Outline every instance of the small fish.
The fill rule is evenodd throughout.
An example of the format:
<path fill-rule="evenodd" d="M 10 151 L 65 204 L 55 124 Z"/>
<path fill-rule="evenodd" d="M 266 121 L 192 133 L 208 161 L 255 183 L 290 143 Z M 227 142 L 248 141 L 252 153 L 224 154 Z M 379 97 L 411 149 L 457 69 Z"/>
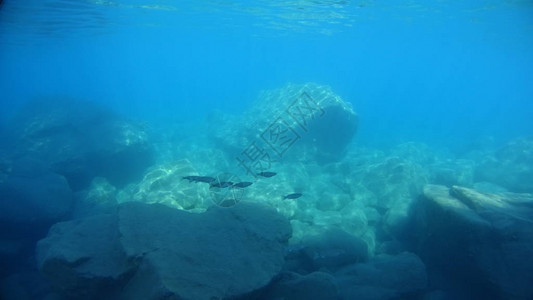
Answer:
<path fill-rule="evenodd" d="M 218 182 L 212 183 L 210 184 L 210 188 L 214 188 L 212 187 L 219 188 L 225 188 L 233 186 L 233 184 L 232 182 L 220 181 Z"/>
<path fill-rule="evenodd" d="M 244 188 L 249 186 L 253 184 L 252 182 L 240 182 L 233 184 L 232 188 Z"/>
<path fill-rule="evenodd" d="M 296 199 L 302 196 L 302 194 L 300 193 L 292 193 L 290 194 L 289 194 L 285 196 L 283 196 L 283 199 Z"/>
<path fill-rule="evenodd" d="M 274 176 L 278 173 L 266 171 L 265 172 L 261 172 L 256 174 L 263 177 L 268 177 L 266 178 Z"/>
<path fill-rule="evenodd" d="M 207 176 L 185 176 L 181 178 L 189 180 L 189 182 L 197 182 L 210 183 L 214 181 L 215 179 L 215 178 Z"/>
<path fill-rule="evenodd" d="M 189 182 L 193 181 L 195 177 L 198 177 L 196 176 L 183 176 L 182 179 L 186 179 L 190 181 Z"/>

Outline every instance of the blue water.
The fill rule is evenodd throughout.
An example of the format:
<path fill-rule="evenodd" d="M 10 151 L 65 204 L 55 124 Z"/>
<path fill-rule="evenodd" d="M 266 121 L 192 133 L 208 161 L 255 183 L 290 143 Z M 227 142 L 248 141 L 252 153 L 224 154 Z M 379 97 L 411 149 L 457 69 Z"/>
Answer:
<path fill-rule="evenodd" d="M 300 83 L 311 81 L 329 85 L 345 100 L 351 102 L 361 117 L 359 142 L 378 142 L 414 140 L 452 144 L 457 140 L 474 139 L 482 134 L 505 139 L 530 134 L 533 120 L 531 71 L 533 67 L 532 5 L 530 1 L 470 1 L 466 4 L 443 2 L 433 5 L 415 2 L 407 4 L 383 4 L 372 1 L 298 1 L 273 4 L 267 1 L 247 2 L 172 2 L 150 3 L 154 8 L 143 8 L 141 3 L 82 1 L 4 1 L 0 17 L 2 120 L 29 98 L 60 94 L 102 102 L 126 114 L 151 120 L 167 121 L 202 118 L 211 108 L 238 113 L 248 106 L 260 90 L 280 87 L 288 82 Z"/>
<path fill-rule="evenodd" d="M 137 291 L 126 284 L 132 273 L 145 275 L 137 263 L 160 248 L 140 253 L 131 252 L 128 263 L 135 272 L 124 272 L 124 282 L 113 281 L 109 291 L 84 285 L 83 274 L 94 274 L 106 268 L 87 266 L 83 251 L 94 246 L 90 229 L 104 227 L 123 202 L 156 203 L 201 214 L 221 195 L 212 183 L 182 180 L 182 176 L 216 176 L 217 180 L 246 182 L 237 200 L 274 207 L 284 219 L 269 227 L 269 219 L 249 227 L 265 235 L 285 230 L 281 223 L 291 221 L 292 237 L 282 246 L 283 272 L 267 275 L 282 281 L 315 272 L 335 277 L 339 297 L 318 299 L 351 299 L 362 295 L 372 299 L 507 299 L 533 295 L 529 285 L 532 249 L 533 155 L 533 2 L 529 0 L 419 1 L 202 0 L 110 1 L 97 0 L 3 0 L 0 9 L 0 299 L 66 299 L 84 294 L 112 299 L 116 288 L 126 300 Z M 244 153 L 244 146 L 260 139 L 272 119 L 287 112 L 285 106 L 269 112 L 260 93 L 286 87 L 289 83 L 326 85 L 345 102 L 352 105 L 358 119 L 354 138 L 349 129 L 321 123 L 312 129 L 295 127 L 302 140 L 270 166 L 275 175 L 267 178 L 241 171 L 234 157 Z M 490 224 L 502 241 L 459 217 L 434 224 L 442 216 L 432 211 L 431 200 L 470 201 L 474 191 L 492 193 L 505 204 L 498 208 L 484 202 L 465 202 L 466 211 Z M 286 287 L 274 281 L 256 286 L 240 299 L 285 299 Z M 65 266 L 75 271 L 61 274 L 62 252 L 71 228 L 81 259 Z M 239 230 L 247 218 L 234 217 L 245 210 L 230 216 L 211 212 Z M 48 235 L 56 238 L 51 250 L 37 243 Z M 48 264 L 43 253 L 60 256 L 58 265 Z M 286 299 L 309 299 L 309 288 Z M 471 193 L 463 196 L 451 186 L 469 187 Z M 104 223 L 92 224 L 86 216 L 103 216 Z M 404 282 L 393 279 L 409 272 Z M 257 245 L 237 235 L 252 248 Z M 344 110 L 332 110 L 344 119 Z M 200 228 L 198 241 L 205 242 Z M 258 107 L 265 115 L 253 113 Z"/>

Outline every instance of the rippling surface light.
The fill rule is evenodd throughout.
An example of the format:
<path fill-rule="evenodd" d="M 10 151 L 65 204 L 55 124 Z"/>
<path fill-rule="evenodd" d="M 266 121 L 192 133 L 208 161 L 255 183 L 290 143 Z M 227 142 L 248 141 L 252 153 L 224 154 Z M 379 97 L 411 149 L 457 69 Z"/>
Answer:
<path fill-rule="evenodd" d="M 424 1 L 389 1 L 387 5 L 380 1 L 365 0 L 355 1 L 316 1 L 305 0 L 283 1 L 228 1 L 220 0 L 188 1 L 172 0 L 146 1 L 68 0 L 5 0 L 0 11 L 0 20 L 3 25 L 0 29 L 0 33 L 12 35 L 9 40 L 30 38 L 34 40 L 36 36 L 57 37 L 101 34 L 115 31 L 124 26 L 128 27 L 135 26 L 149 27 L 158 26 L 176 29 L 197 29 L 212 30 L 226 33 L 235 30 L 254 29 L 254 34 L 285 35 L 301 32 L 324 35 L 329 35 L 356 27 L 359 23 L 371 20 L 376 17 L 403 18 L 408 22 L 418 18 L 430 18 L 436 15 L 446 17 L 447 1 L 433 1 L 430 6 L 423 5 Z M 465 12 L 481 11 L 504 5 L 531 4 L 531 1 L 466 1 L 461 6 Z M 457 9 L 456 2 L 453 9 Z"/>

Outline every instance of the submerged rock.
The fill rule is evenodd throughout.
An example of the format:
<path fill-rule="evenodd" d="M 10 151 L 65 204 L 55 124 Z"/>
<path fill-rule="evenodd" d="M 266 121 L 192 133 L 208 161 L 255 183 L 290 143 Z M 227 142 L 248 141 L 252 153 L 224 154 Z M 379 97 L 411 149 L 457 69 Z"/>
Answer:
<path fill-rule="evenodd" d="M 114 185 L 121 186 L 138 177 L 151 162 L 151 151 L 148 145 L 146 130 L 143 126 L 123 119 L 93 102 L 70 99 L 42 99 L 27 103 L 15 117 L 9 123 L 10 133 L 14 141 L 13 156 L 29 156 L 49 164 L 53 171 L 66 177 L 71 187 L 76 191 L 87 187 L 91 180 L 97 176 L 105 177 Z"/>
<path fill-rule="evenodd" d="M 431 180 L 429 181 L 435 184 L 445 185 L 447 186 L 458 185 L 471 187 L 474 183 L 474 162 L 469 160 L 459 159 L 455 160 L 447 159 L 434 164 L 429 167 Z"/>
<path fill-rule="evenodd" d="M 533 197 L 529 194 L 499 193 L 482 193 L 475 190 L 456 186 L 449 188 L 443 186 L 427 185 L 424 189 L 424 194 L 416 209 L 415 227 L 417 232 L 416 241 L 418 252 L 433 274 L 439 274 L 445 278 L 446 282 L 436 281 L 436 285 L 444 285 L 449 286 L 451 282 L 455 284 L 456 288 L 470 297 L 479 298 L 498 297 L 503 298 L 527 299 L 533 297 L 533 276 L 531 272 L 533 268 Z"/>
<path fill-rule="evenodd" d="M 119 196 L 119 202 L 136 201 L 152 204 L 157 203 L 184 210 L 204 211 L 212 204 L 209 192 L 209 184 L 200 182 L 192 182 L 182 177 L 187 174 L 198 174 L 189 161 L 185 159 L 174 162 L 155 166 L 149 169 L 140 183 L 128 190 L 123 191 Z"/>
<path fill-rule="evenodd" d="M 212 115 L 210 119 L 210 137 L 218 146 L 226 151 L 232 158 L 236 156 L 243 160 L 249 158 L 250 145 L 257 146 L 262 149 L 261 153 L 267 154 L 273 162 L 282 157 L 295 161 L 304 160 L 311 160 L 323 162 L 335 161 L 342 157 L 348 145 L 352 140 L 357 130 L 358 122 L 358 117 L 349 103 L 344 101 L 328 87 L 312 83 L 300 85 L 289 85 L 280 89 L 262 92 L 252 107 L 239 118 L 226 116 L 221 114 Z M 263 170 L 259 169 L 252 173 L 258 173 Z M 256 167 L 252 162 L 251 167 Z"/>
<path fill-rule="evenodd" d="M 513 192 L 526 192 L 533 193 L 533 138 L 521 138 L 510 142 L 506 145 L 492 154 L 483 157 L 476 170 L 476 181 L 487 181 L 504 187 Z"/>
<path fill-rule="evenodd" d="M 79 299 L 93 299 L 99 297 L 121 299 L 223 299 L 250 293 L 267 285 L 275 275 L 279 273 L 284 263 L 284 250 L 291 233 L 289 222 L 273 210 L 260 205 L 243 203 L 230 208 L 213 207 L 203 214 L 194 214 L 157 204 L 147 204 L 136 202 L 120 204 L 117 214 L 98 216 L 57 224 L 50 231 L 49 236 L 39 242 L 37 253 L 40 270 L 55 290 L 63 296 Z"/>
<path fill-rule="evenodd" d="M 0 249 L 0 277 L 15 272 L 19 272 L 33 266 L 31 258 L 34 252 L 35 243 L 44 237 L 52 224 L 65 219 L 70 214 L 73 203 L 73 194 L 65 178 L 51 171 L 37 161 L 25 158 L 21 158 L 13 161 L 7 160 L 4 165 L 0 165 Z"/>
<path fill-rule="evenodd" d="M 74 220 L 92 215 L 107 214 L 113 213 L 118 204 L 116 198 L 117 193 L 116 188 L 109 183 L 105 178 L 100 177 L 96 177 L 91 183 L 90 187 L 86 190 L 81 191 L 75 194 L 75 198 L 73 210 L 71 216 Z"/>
<path fill-rule="evenodd" d="M 369 255 L 368 246 L 363 240 L 340 229 L 331 229 L 321 234 L 310 236 L 305 238 L 298 244 L 292 246 L 292 250 L 287 255 L 289 262 L 286 267 L 292 271 L 296 271 L 300 273 L 308 273 L 318 271 L 332 272 L 351 264 L 366 261 Z"/>
<path fill-rule="evenodd" d="M 337 284 L 334 277 L 329 274 L 321 272 L 315 272 L 305 275 L 289 272 L 285 272 L 275 279 L 271 285 L 264 292 L 259 295 L 254 295 L 253 299 L 275 299 L 298 300 L 318 299 L 321 300 L 339 300 L 339 294 Z"/>
<path fill-rule="evenodd" d="M 403 238 L 411 230 L 408 223 L 413 204 L 420 193 L 423 187 L 428 181 L 429 176 L 428 172 L 418 164 L 402 158 L 392 156 L 384 158 L 381 162 L 369 165 L 362 171 L 352 176 L 360 176 L 362 186 L 373 193 L 377 202 L 372 206 L 383 214 L 383 227 L 385 231 L 395 237 Z"/>
<path fill-rule="evenodd" d="M 35 224 L 38 226 L 49 226 L 65 217 L 70 212 L 73 196 L 66 179 L 62 176 L 49 171 L 19 172 L 19 164 L 14 164 L 14 169 L 6 178 L 0 181 L 0 194 L 2 198 L 2 208 L 0 211 L 0 222 L 14 224 Z"/>
<path fill-rule="evenodd" d="M 121 205 L 119 212 L 121 239 L 122 244 L 129 257 L 142 257 L 142 265 L 125 289 L 125 296 L 130 299 L 158 299 L 165 295 L 172 295 L 180 299 L 219 299 L 246 294 L 264 286 L 280 271 L 284 262 L 284 248 L 291 232 L 289 222 L 274 211 L 265 207 L 243 203 L 230 208 L 213 207 L 203 214 L 193 214 L 159 205 L 148 205 L 132 202 Z"/>
<path fill-rule="evenodd" d="M 96 299 L 106 294 L 106 299 L 118 294 L 121 287 L 131 275 L 135 268 L 134 257 L 127 257 L 119 242 L 118 220 L 116 215 L 101 215 L 77 220 L 59 223 L 52 227 L 47 237 L 37 244 L 36 256 L 40 272 L 49 282 L 54 290 L 63 296 L 78 299 Z"/>
<path fill-rule="evenodd" d="M 427 287 L 427 277 L 424 263 L 415 254 L 404 252 L 397 255 L 378 255 L 365 263 L 360 263 L 348 266 L 334 274 L 337 280 L 343 299 L 381 299 L 402 298 L 402 296 L 411 295 L 422 292 Z"/>

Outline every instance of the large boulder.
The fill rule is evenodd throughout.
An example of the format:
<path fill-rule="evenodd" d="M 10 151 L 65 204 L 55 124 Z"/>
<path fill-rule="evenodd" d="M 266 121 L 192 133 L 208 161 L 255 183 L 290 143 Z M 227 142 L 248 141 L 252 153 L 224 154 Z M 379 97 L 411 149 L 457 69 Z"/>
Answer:
<path fill-rule="evenodd" d="M 422 190 L 423 186 L 427 183 L 429 176 L 428 172 L 419 164 L 409 160 L 394 156 L 384 157 L 381 161 L 369 164 L 362 170 L 352 175 L 360 177 L 361 185 L 376 195 L 377 202 L 373 205 L 377 210 L 383 214 L 383 229 L 390 235 L 397 238 L 403 238 L 410 230 L 408 224 L 413 204 Z"/>
<path fill-rule="evenodd" d="M 533 138 L 521 138 L 510 142 L 503 147 L 492 153 L 481 155 L 481 159 L 476 157 L 480 161 L 475 173 L 477 181 L 487 181 L 504 187 L 513 192 L 524 192 L 533 193 Z"/>
<path fill-rule="evenodd" d="M 34 252 L 35 243 L 43 238 L 51 225 L 66 218 L 71 211 L 73 200 L 72 192 L 65 178 L 49 170 L 44 166 L 31 159 L 19 159 L 15 161 L 7 160 L 0 168 L 0 196 L 1 200 L 0 209 L 0 276 L 34 267 L 30 259 Z"/>
<path fill-rule="evenodd" d="M 64 218 L 69 212 L 71 208 L 73 195 L 66 180 L 63 176 L 57 174 L 50 171 L 40 163 L 31 159 L 19 159 L 7 165 L 0 180 L 0 194 L 2 198 L 2 207 L 0 210 L 0 223 L 19 224 L 25 224 L 50 225 Z"/>
<path fill-rule="evenodd" d="M 434 184 L 438 184 L 447 186 L 458 185 L 472 187 L 474 183 L 474 162 L 470 160 L 460 159 L 447 159 L 433 164 L 429 167 L 430 171 L 430 182 Z"/>
<path fill-rule="evenodd" d="M 267 285 L 283 266 L 285 245 L 291 233 L 289 222 L 273 210 L 263 206 L 244 203 L 228 208 L 214 206 L 203 214 L 194 214 L 160 205 L 149 205 L 133 202 L 122 204 L 119 211 L 121 242 L 129 257 L 142 257 L 142 263 L 136 274 L 125 288 L 124 296 L 129 299 L 159 299 L 164 296 L 172 296 L 178 299 L 219 299 L 246 294 Z"/>
<path fill-rule="evenodd" d="M 55 291 L 64 296 L 79 299 L 109 298 L 122 299 L 220 299 L 248 294 L 267 285 L 280 271 L 284 263 L 285 246 L 291 234 L 290 223 L 271 208 L 256 204 L 242 203 L 230 208 L 213 207 L 204 213 L 199 214 L 191 213 L 159 204 L 148 204 L 137 202 L 130 202 L 119 205 L 117 214 L 101 215 L 57 224 L 50 231 L 49 236 L 39 242 L 37 253 L 40 271 L 50 282 Z"/>
<path fill-rule="evenodd" d="M 76 190 L 86 188 L 92 179 L 97 176 L 105 177 L 114 185 L 123 185 L 134 179 L 137 179 L 151 162 L 151 153 L 147 138 L 147 134 L 143 125 L 131 122 L 124 119 L 93 102 L 70 99 L 43 99 L 28 102 L 8 123 L 10 135 L 13 140 L 13 149 L 11 155 L 15 157 L 28 156 L 49 164 L 53 171 L 66 177 L 71 187 Z"/>
<path fill-rule="evenodd" d="M 530 299 L 533 295 L 533 272 L 533 222 L 533 197 L 529 194 L 499 193 L 482 193 L 475 190 L 456 186 L 450 188 L 434 185 L 427 185 L 424 189 L 424 194 L 417 206 L 415 215 L 416 245 L 419 254 L 435 278 L 434 283 L 444 288 L 454 284 L 455 293 L 461 293 L 465 296 L 479 298 Z M 443 282 L 437 278 L 445 278 Z"/>
<path fill-rule="evenodd" d="M 120 288 L 131 275 L 135 267 L 134 258 L 127 257 L 119 241 L 118 219 L 116 215 L 100 215 L 77 220 L 58 223 L 51 228 L 48 236 L 37 244 L 36 256 L 40 272 L 49 282 L 53 290 L 66 297 L 78 299 L 95 299 L 105 294 L 109 298 L 118 294 Z"/>
<path fill-rule="evenodd" d="M 300 85 L 290 84 L 280 89 L 262 92 L 253 106 L 240 117 L 233 117 L 221 114 L 213 114 L 210 119 L 210 138 L 233 158 L 240 157 L 241 161 L 250 158 L 250 146 L 261 148 L 261 157 L 265 161 L 265 154 L 269 156 L 269 160 L 276 161 L 283 157 L 292 160 L 311 160 L 325 162 L 337 160 L 343 156 L 348 144 L 352 141 L 358 127 L 358 117 L 350 103 L 344 101 L 327 86 L 319 85 L 312 82 Z M 252 163 L 252 168 L 259 168 Z"/>

